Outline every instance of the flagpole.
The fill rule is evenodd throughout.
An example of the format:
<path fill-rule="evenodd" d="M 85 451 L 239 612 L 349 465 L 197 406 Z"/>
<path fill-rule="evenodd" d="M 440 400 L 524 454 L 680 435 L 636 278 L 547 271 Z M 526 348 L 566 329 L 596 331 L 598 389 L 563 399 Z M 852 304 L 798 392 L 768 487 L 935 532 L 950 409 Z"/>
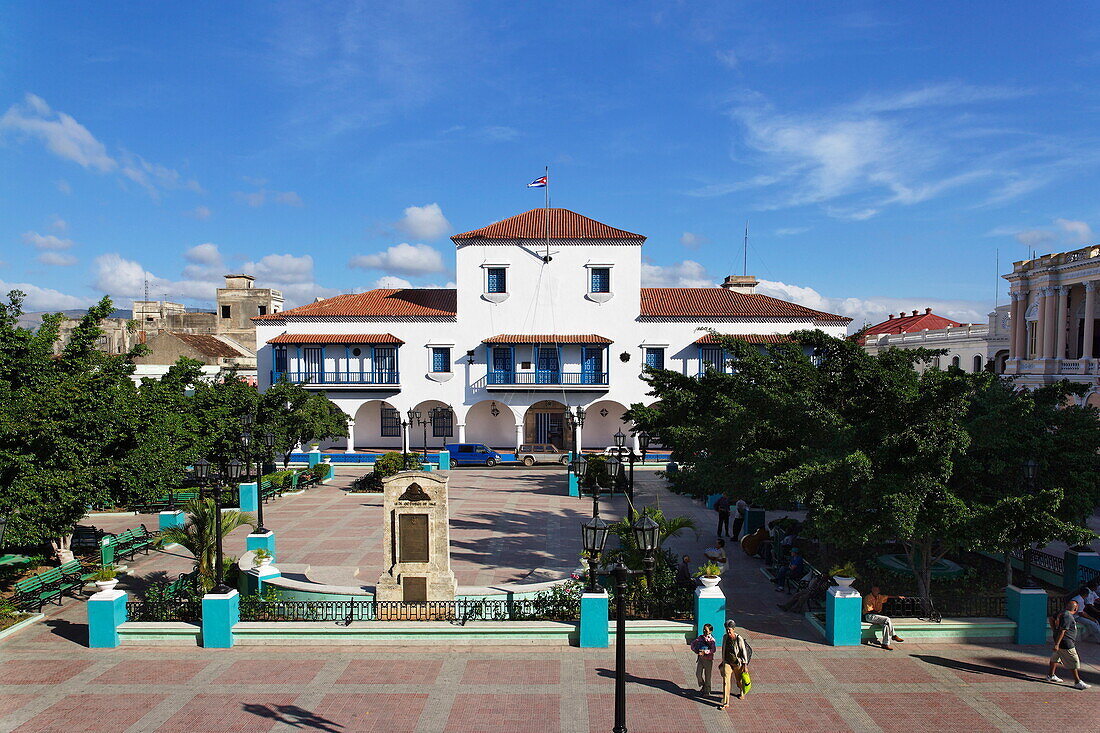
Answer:
<path fill-rule="evenodd" d="M 546 246 L 544 262 L 549 262 L 550 236 L 550 225 L 549 202 L 549 189 L 548 164 L 544 169 L 544 173 L 546 184 L 544 187 L 545 201 L 546 236 Z"/>

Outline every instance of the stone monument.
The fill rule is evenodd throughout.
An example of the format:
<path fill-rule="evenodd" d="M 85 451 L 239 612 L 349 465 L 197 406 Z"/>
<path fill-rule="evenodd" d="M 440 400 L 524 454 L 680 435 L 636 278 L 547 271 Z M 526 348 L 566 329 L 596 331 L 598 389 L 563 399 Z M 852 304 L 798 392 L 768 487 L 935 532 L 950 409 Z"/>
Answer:
<path fill-rule="evenodd" d="M 455 599 L 457 583 L 450 566 L 447 478 L 439 473 L 407 471 L 383 479 L 384 534 L 384 570 L 376 584 L 376 600 L 415 603 L 431 601 L 450 601 Z"/>

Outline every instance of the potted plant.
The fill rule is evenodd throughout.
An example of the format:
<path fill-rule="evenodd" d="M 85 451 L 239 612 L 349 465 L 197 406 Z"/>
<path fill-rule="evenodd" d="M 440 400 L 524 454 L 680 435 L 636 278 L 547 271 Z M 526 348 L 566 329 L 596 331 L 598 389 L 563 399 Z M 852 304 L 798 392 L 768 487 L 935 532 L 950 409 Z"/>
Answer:
<path fill-rule="evenodd" d="M 253 551 L 253 563 L 255 567 L 264 567 L 271 564 L 273 560 L 271 552 L 264 548 L 258 548 Z"/>
<path fill-rule="evenodd" d="M 116 568 L 112 565 L 104 565 L 96 571 L 92 578 L 97 589 L 100 592 L 112 590 L 118 583 Z"/>
<path fill-rule="evenodd" d="M 858 576 L 854 565 L 850 560 L 841 565 L 835 566 L 830 570 L 830 574 L 835 582 L 842 587 L 850 587 Z"/>
<path fill-rule="evenodd" d="M 699 567 L 694 576 L 699 577 L 701 582 L 704 587 L 712 587 L 717 586 L 720 581 L 720 576 L 723 568 L 715 562 L 707 562 Z"/>

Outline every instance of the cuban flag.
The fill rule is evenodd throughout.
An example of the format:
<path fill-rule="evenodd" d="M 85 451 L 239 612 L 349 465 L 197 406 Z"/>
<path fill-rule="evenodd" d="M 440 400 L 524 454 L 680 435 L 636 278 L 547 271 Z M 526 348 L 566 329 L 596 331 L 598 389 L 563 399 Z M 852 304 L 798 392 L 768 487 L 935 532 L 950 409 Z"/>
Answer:
<path fill-rule="evenodd" d="M 544 175 L 527 184 L 527 188 L 533 188 L 546 187 L 547 185 L 548 177 Z"/>

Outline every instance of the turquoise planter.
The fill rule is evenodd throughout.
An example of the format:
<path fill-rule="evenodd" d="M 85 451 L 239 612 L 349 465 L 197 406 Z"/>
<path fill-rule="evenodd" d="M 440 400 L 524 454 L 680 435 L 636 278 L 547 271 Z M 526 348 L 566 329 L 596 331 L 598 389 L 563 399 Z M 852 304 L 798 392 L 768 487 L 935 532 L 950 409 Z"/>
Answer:
<path fill-rule="evenodd" d="M 225 594 L 206 594 L 202 600 L 202 613 L 201 622 L 202 644 L 204 648 L 231 648 L 234 644 L 233 628 L 240 620 L 239 605 L 239 593 L 235 589 Z"/>
<path fill-rule="evenodd" d="M 1047 617 L 1047 604 L 1048 596 L 1045 590 L 1038 588 L 1019 588 L 1009 585 L 1006 589 L 1006 607 L 1008 617 L 1016 622 L 1015 643 L 1031 645 L 1046 644 L 1048 630 Z"/>
<path fill-rule="evenodd" d="M 696 589 L 695 594 L 694 608 L 695 636 L 702 635 L 703 625 L 709 623 L 713 627 L 714 635 L 718 638 L 723 633 L 726 619 L 726 598 L 720 587 L 716 586 L 710 588 L 702 587 Z"/>
<path fill-rule="evenodd" d="M 115 648 L 119 646 L 118 626 L 127 621 L 126 603 L 129 596 L 123 591 L 111 590 L 97 593 L 90 598 L 86 604 L 87 612 L 90 648 Z"/>
<path fill-rule="evenodd" d="M 239 509 L 243 512 L 257 512 L 259 504 L 259 492 L 257 483 L 241 483 L 239 486 Z"/>
<path fill-rule="evenodd" d="M 176 510 L 174 511 L 163 511 L 159 513 L 159 521 L 158 526 L 161 531 L 173 527 L 183 527 L 186 523 L 186 516 L 183 511 Z"/>
<path fill-rule="evenodd" d="M 826 613 L 825 636 L 826 643 L 835 646 L 860 646 L 862 631 L 862 597 L 855 589 L 832 586 L 826 594 Z"/>
<path fill-rule="evenodd" d="M 585 648 L 606 648 L 609 644 L 609 601 L 607 592 L 584 593 L 581 598 L 581 607 L 579 635 L 579 646 Z"/>
<path fill-rule="evenodd" d="M 273 559 L 276 557 L 276 546 L 275 533 L 269 530 L 263 533 L 252 533 L 246 536 L 246 549 L 249 551 L 254 551 L 258 549 L 262 549 L 266 550 L 271 554 Z"/>

